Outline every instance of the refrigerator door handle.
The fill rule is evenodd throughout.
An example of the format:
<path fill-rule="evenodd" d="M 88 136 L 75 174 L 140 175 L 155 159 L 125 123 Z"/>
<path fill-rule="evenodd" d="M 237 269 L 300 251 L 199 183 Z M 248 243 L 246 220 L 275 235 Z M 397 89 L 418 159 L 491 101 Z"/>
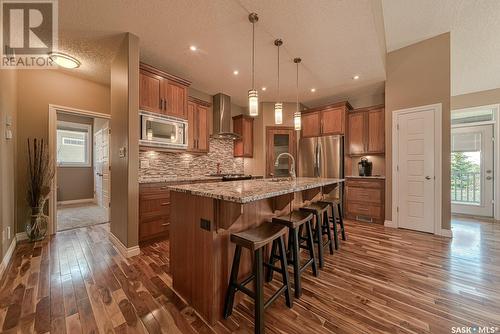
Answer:
<path fill-rule="evenodd" d="M 318 141 L 317 148 L 317 167 L 318 165 L 317 172 L 318 172 L 316 176 L 319 177 L 322 175 L 322 149 L 321 142 Z"/>

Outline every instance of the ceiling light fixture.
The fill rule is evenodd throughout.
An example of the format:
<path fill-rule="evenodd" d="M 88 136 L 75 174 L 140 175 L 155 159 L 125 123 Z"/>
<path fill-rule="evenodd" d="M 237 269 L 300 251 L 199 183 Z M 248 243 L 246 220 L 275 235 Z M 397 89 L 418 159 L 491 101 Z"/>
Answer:
<path fill-rule="evenodd" d="M 294 114 L 294 126 L 295 130 L 301 130 L 301 116 L 299 100 L 299 63 L 301 62 L 301 58 L 294 58 L 294 62 L 296 65 L 296 110 Z"/>
<path fill-rule="evenodd" d="M 74 69 L 80 67 L 81 64 L 80 61 L 73 57 L 64 53 L 58 52 L 53 52 L 49 54 L 49 59 L 50 59 L 58 65 L 62 67 L 70 69 Z"/>
<path fill-rule="evenodd" d="M 277 100 L 280 101 L 280 51 L 280 47 L 283 43 L 282 39 L 277 39 L 274 41 L 274 45 L 277 46 L 278 51 L 277 68 Z M 283 103 L 281 102 L 276 102 L 274 106 L 275 120 L 275 125 L 279 125 L 283 123 Z"/>
<path fill-rule="evenodd" d="M 190 50 L 194 52 L 195 51 L 197 51 L 197 47 L 193 45 L 191 45 L 190 48 Z"/>
<path fill-rule="evenodd" d="M 317 91 L 316 90 L 315 88 L 311 88 L 311 90 L 309 90 L 313 93 Z"/>
<path fill-rule="evenodd" d="M 261 91 L 266 91 L 267 88 L 265 87 L 260 88 L 263 90 Z"/>
<path fill-rule="evenodd" d="M 248 100 L 249 116 L 258 116 L 258 93 L 255 89 L 255 59 L 255 24 L 258 20 L 258 15 L 255 13 L 251 13 L 248 17 L 250 22 L 252 23 L 252 55 L 251 59 L 252 69 L 252 84 L 251 88 L 248 92 Z"/>
<path fill-rule="evenodd" d="M 361 77 L 358 75 L 357 75 L 353 76 L 354 81 L 355 80 L 357 80 Z"/>
<path fill-rule="evenodd" d="M 238 70 L 234 70 L 233 73 L 234 75 L 238 75 L 239 73 L 239 71 Z"/>

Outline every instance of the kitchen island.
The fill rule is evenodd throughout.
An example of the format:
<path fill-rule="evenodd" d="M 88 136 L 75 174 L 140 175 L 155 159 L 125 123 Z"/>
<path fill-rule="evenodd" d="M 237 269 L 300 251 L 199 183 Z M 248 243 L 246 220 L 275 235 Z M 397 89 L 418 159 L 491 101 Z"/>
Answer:
<path fill-rule="evenodd" d="M 235 246 L 229 240 L 230 234 L 269 222 L 273 216 L 285 214 L 305 203 L 328 196 L 334 196 L 338 187 L 344 180 L 327 178 L 300 178 L 294 179 L 267 179 L 171 186 L 170 267 L 174 289 L 190 303 L 192 307 L 212 325 L 222 318 L 222 310 Z M 243 251 L 239 276 L 244 277 L 251 271 L 251 253 Z"/>

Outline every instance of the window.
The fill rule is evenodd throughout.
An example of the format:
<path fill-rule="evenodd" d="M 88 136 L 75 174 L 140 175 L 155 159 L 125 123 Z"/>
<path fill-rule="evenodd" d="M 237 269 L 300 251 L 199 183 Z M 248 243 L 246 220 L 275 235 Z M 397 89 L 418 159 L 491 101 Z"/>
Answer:
<path fill-rule="evenodd" d="M 57 121 L 57 160 L 58 166 L 73 167 L 91 167 L 91 125 L 62 121 Z"/>
<path fill-rule="evenodd" d="M 494 107 L 488 106 L 483 107 L 478 107 L 452 111 L 451 116 L 451 124 L 453 125 L 471 123 L 483 122 L 494 121 Z"/>

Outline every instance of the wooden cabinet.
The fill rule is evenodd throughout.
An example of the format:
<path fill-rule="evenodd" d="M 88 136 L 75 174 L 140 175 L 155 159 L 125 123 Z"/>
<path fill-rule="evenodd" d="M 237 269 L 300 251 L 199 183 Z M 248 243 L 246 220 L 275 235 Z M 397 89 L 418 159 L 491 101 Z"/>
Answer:
<path fill-rule="evenodd" d="M 188 122 L 188 150 L 192 152 L 205 153 L 209 152 L 209 139 L 208 116 L 209 109 L 211 105 L 204 101 L 189 97 L 188 102 L 187 114 Z"/>
<path fill-rule="evenodd" d="M 385 110 L 383 105 L 355 110 L 348 113 L 347 121 L 348 125 L 347 137 L 348 137 L 347 144 L 350 155 L 381 154 L 385 154 L 385 125 L 384 121 L 385 117 Z"/>
<path fill-rule="evenodd" d="M 303 112 L 301 118 L 302 122 L 301 129 L 301 136 L 302 138 L 313 137 L 317 137 L 321 135 L 320 126 L 320 112 L 306 112 L 308 113 Z"/>
<path fill-rule="evenodd" d="M 159 183 L 141 183 L 139 186 L 139 242 L 142 242 L 154 239 L 168 238 L 169 233 L 169 229 L 171 218 L 171 210 L 170 197 L 171 193 L 168 189 L 168 185 L 173 185 L 173 183 L 157 182 Z M 176 184 L 184 184 L 205 183 L 220 182 L 222 179 L 212 179 L 208 180 L 186 181 L 175 183 Z"/>
<path fill-rule="evenodd" d="M 345 132 L 345 118 L 346 112 L 352 108 L 348 102 L 342 102 L 307 110 L 302 112 L 301 137 L 305 138 L 309 137 L 313 137 L 333 135 L 343 135 Z"/>
<path fill-rule="evenodd" d="M 165 183 L 149 183 L 147 184 L 140 184 L 139 199 L 139 241 L 145 241 L 150 239 L 168 236 L 168 226 L 170 222 L 170 192 Z"/>
<path fill-rule="evenodd" d="M 234 157 L 253 157 L 253 124 L 254 120 L 252 117 L 245 115 L 240 115 L 233 117 L 233 132 L 241 136 L 242 137 L 234 142 Z"/>
<path fill-rule="evenodd" d="M 294 156 L 296 163 L 296 169 L 298 160 L 297 157 L 296 132 L 293 127 L 273 126 L 268 126 L 266 129 L 266 176 L 269 177 L 273 176 L 278 177 L 288 177 L 292 160 L 287 155 L 281 158 L 277 167 L 274 164 L 277 156 L 282 153 L 286 152 Z"/>
<path fill-rule="evenodd" d="M 140 63 L 139 86 L 139 106 L 141 110 L 158 113 L 179 118 L 187 118 L 187 101 L 188 89 L 190 82 L 178 77 L 166 73 L 146 64 Z"/>
<path fill-rule="evenodd" d="M 345 184 L 346 188 L 345 192 L 346 198 L 345 210 L 347 218 L 356 220 L 383 223 L 385 215 L 385 179 L 369 178 L 351 178 L 347 177 Z"/>

